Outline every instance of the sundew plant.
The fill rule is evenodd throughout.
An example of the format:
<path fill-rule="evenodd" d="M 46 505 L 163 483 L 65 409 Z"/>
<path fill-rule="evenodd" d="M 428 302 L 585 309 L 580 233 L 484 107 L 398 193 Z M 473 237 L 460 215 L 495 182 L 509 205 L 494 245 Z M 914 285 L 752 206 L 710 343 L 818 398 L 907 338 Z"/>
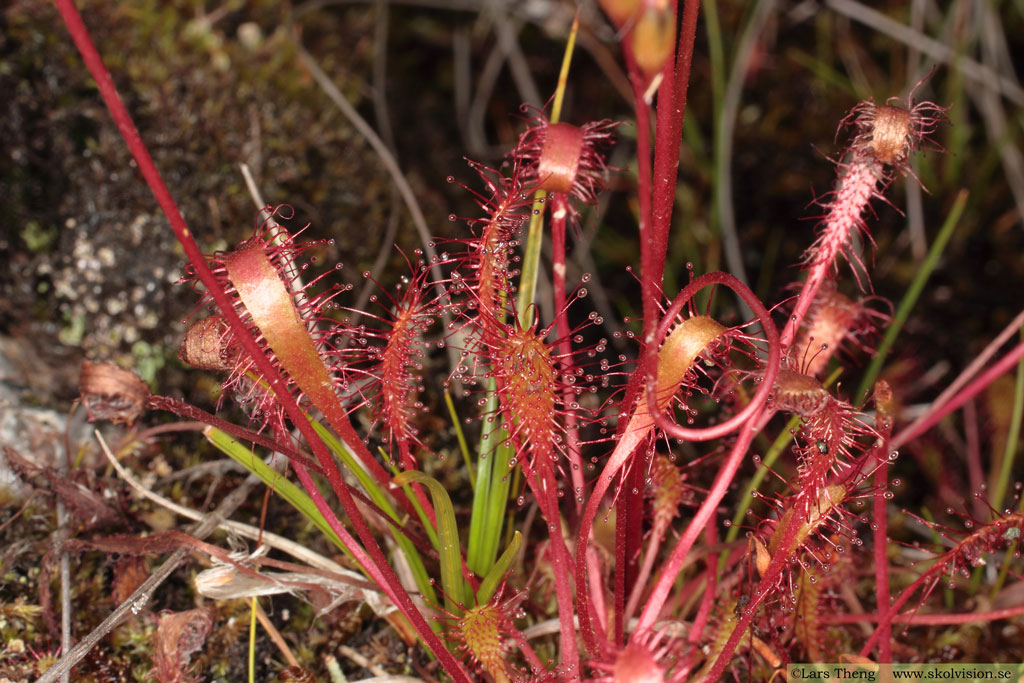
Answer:
<path fill-rule="evenodd" d="M 392 272 L 366 271 L 360 279 L 373 294 L 361 301 L 338 265 L 321 258 L 334 241 L 318 224 L 295 219 L 304 197 L 274 197 L 241 243 L 203 250 L 203 216 L 183 217 L 120 96 L 110 72 L 72 0 L 55 0 L 68 33 L 185 255 L 179 286 L 196 294 L 178 356 L 194 376 L 219 383 L 217 398 L 205 406 L 152 392 L 124 371 L 91 364 L 83 374 L 82 400 L 96 420 L 156 421 L 168 413 L 203 424 L 211 447 L 235 460 L 292 509 L 311 556 L 335 555 L 328 565 L 293 555 L 289 591 L 346 583 L 346 599 L 365 603 L 415 651 L 408 673 L 424 680 L 656 682 L 776 679 L 794 662 L 1017 661 L 1022 621 L 1020 435 L 1024 397 L 1022 314 L 1018 309 L 934 374 L 934 356 L 906 336 L 944 269 L 971 269 L 971 263 L 943 257 L 978 189 L 951 169 L 964 163 L 956 126 L 970 125 L 948 82 L 962 77 L 1012 100 L 1022 91 L 1004 62 L 981 63 L 923 37 L 900 86 L 850 99 L 823 138 L 801 137 L 801 119 L 818 115 L 791 102 L 771 125 L 832 179 L 823 187 L 807 181 L 803 204 L 763 209 L 780 230 L 738 227 L 735 211 L 767 197 L 747 171 L 733 187 L 730 159 L 758 159 L 758 150 L 732 145 L 737 126 L 756 125 L 738 104 L 743 85 L 766 66 L 769 21 L 792 21 L 807 8 L 759 2 L 744 10 L 693 1 L 633 0 L 549 4 L 569 17 L 550 40 L 565 54 L 541 105 L 524 105 L 504 122 L 504 149 L 440 172 L 435 182 L 470 199 L 443 225 L 395 247 Z M 246 598 L 253 619 L 277 620 L 260 583 L 279 583 L 283 546 L 252 552 L 281 520 L 271 514 L 248 552 L 216 557 L 225 575 L 195 579 L 203 602 Z M 631 105 L 621 117 L 568 92 L 593 93 L 601 87 L 574 83 L 582 44 L 602 37 L 610 71 L 607 87 Z M 259 669 L 280 680 L 322 680 L 328 667 L 281 624 L 280 666 Z M 188 660 L 217 625 L 201 619 L 183 627 L 191 640 L 152 664 L 159 680 L 199 680 Z M 1003 123 L 986 164 L 1019 173 L 1020 113 Z M 848 82 L 833 66 L 815 61 L 797 72 L 821 89 Z M 927 306 L 931 333 L 956 332 L 962 307 Z M 66 641 L 64 655 L 40 680 L 55 680 L 86 655 L 89 644 Z M 832 16 L 866 22 L 878 17 L 856 3 L 835 0 Z M 344 102 L 344 97 L 300 46 L 308 76 Z M 723 42 L 720 11 L 743 16 L 735 46 Z M 1008 209 L 996 231 L 1020 233 L 1020 214 Z M 706 158 L 703 183 L 678 176 Z M 255 678 L 254 656 L 226 679 Z M 326 620 L 340 601 L 313 601 Z M 393 196 L 403 203 L 414 190 L 405 183 Z M 627 247 L 598 246 L 605 233 Z"/>

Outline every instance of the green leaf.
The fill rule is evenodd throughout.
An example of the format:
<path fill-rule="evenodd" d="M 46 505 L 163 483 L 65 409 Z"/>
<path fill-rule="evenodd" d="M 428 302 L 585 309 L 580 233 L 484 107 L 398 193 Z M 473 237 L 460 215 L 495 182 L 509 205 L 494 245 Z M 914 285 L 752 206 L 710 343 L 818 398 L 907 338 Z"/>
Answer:
<path fill-rule="evenodd" d="M 464 582 L 461 569 L 461 553 L 453 506 L 447 492 L 440 482 L 419 471 L 406 471 L 395 477 L 393 481 L 401 486 L 411 483 L 422 483 L 431 494 L 437 522 L 441 576 L 446 608 L 452 614 L 460 614 L 465 607 L 464 590 Z"/>
<path fill-rule="evenodd" d="M 517 556 L 522 545 L 522 536 L 519 531 L 515 531 L 512 539 L 508 546 L 488 573 L 481 583 L 476 595 L 477 605 L 483 605 L 490 601 L 500 583 L 504 578 L 508 569 Z"/>
<path fill-rule="evenodd" d="M 452 399 L 450 392 L 446 391 L 444 395 L 447 407 L 452 420 L 452 424 L 455 431 L 461 452 L 466 463 L 471 488 L 476 489 L 476 480 L 475 471 L 471 456 L 469 452 L 468 444 Z"/>
<path fill-rule="evenodd" d="M 402 522 L 386 493 L 380 487 L 375 479 L 371 477 L 362 465 L 335 436 L 331 431 L 316 421 L 311 420 L 312 426 L 331 452 L 341 461 L 356 478 L 363 489 L 374 503 L 395 522 Z M 389 525 L 393 536 L 408 561 L 419 589 L 426 599 L 436 604 L 436 595 L 429 581 L 429 577 L 418 550 L 409 538 Z M 438 545 L 432 528 L 426 522 L 424 526 L 433 544 Z M 416 504 L 415 498 L 411 498 Z"/>
<path fill-rule="evenodd" d="M 269 466 L 256 456 L 251 448 L 241 443 L 221 430 L 214 428 L 207 428 L 204 432 L 205 436 L 214 446 L 237 462 L 257 477 L 294 507 L 325 535 L 333 543 L 350 557 L 354 559 L 338 536 L 319 512 L 310 498 L 306 493 L 286 479 L 282 474 Z"/>

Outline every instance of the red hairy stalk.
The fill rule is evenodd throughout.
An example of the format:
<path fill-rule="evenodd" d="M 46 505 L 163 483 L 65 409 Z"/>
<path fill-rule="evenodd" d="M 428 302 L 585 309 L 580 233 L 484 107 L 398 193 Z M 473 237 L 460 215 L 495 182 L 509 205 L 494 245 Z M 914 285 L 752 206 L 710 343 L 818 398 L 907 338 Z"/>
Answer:
<path fill-rule="evenodd" d="M 608 170 L 601 149 L 612 144 L 612 130 L 619 124 L 607 120 L 587 123 L 579 127 L 565 123 L 551 123 L 540 112 L 532 117 L 531 125 L 520 137 L 512 156 L 521 167 L 524 183 L 550 193 L 545 206 L 550 206 L 555 328 L 560 339 L 559 352 L 562 357 L 561 371 L 565 377 L 573 377 L 572 348 L 566 302 L 566 223 L 577 218 L 574 200 L 594 205 L 607 180 Z M 566 430 L 567 437 L 566 452 L 571 466 L 570 473 L 575 491 L 582 491 L 584 483 L 576 416 L 571 413 L 567 415 Z M 567 404 L 572 402 L 572 388 L 566 385 L 564 400 Z M 578 512 L 582 504 L 579 495 L 574 497 Z"/>
<path fill-rule="evenodd" d="M 866 657 L 885 633 L 898 611 L 920 587 L 926 587 L 921 599 L 923 603 L 944 573 L 952 578 L 959 571 L 964 572 L 983 563 L 983 555 L 1007 547 L 1016 547 L 1019 554 L 1024 533 L 1024 513 L 1015 512 L 997 516 L 994 520 L 965 535 L 955 546 L 942 555 L 919 577 L 902 591 L 879 622 L 874 632 L 861 649 L 860 655 Z"/>
<path fill-rule="evenodd" d="M 397 449 L 402 467 L 408 471 L 417 467 L 413 448 L 424 448 L 414 424 L 415 414 L 424 409 L 418 395 L 423 391 L 421 376 L 425 354 L 424 334 L 438 319 L 442 304 L 427 297 L 429 269 L 421 262 L 412 277 L 403 278 L 400 294 L 395 297 L 385 293 L 383 301 L 376 295 L 370 297 L 371 302 L 380 304 L 385 311 L 380 314 L 359 312 L 360 320 L 370 318 L 370 326 L 364 323 L 356 325 L 346 319 L 335 332 L 352 342 L 345 348 L 337 350 L 337 356 L 343 360 L 342 367 L 349 393 L 371 407 L 374 420 L 383 424 L 385 440 L 393 453 Z"/>
<path fill-rule="evenodd" d="M 474 319 L 482 337 L 486 338 L 493 331 L 486 326 L 504 318 L 512 291 L 511 279 L 514 274 L 512 263 L 516 239 L 524 224 L 529 220 L 530 194 L 524 187 L 519 166 L 514 164 L 511 175 L 505 177 L 495 170 L 470 161 L 469 165 L 477 172 L 487 189 L 488 194 L 482 195 L 462 186 L 473 194 L 486 214 L 487 218 L 469 220 L 470 226 L 480 230 L 479 237 L 458 242 L 467 244 L 467 252 L 454 258 L 451 279 L 451 294 L 457 298 L 461 292 L 470 297 L 465 306 L 478 309 L 478 314 Z M 469 271 L 468 275 L 460 271 L 464 267 Z M 449 182 L 455 182 L 454 177 L 448 177 Z"/>
<path fill-rule="evenodd" d="M 229 297 L 207 265 L 205 259 L 165 185 L 118 94 L 109 73 L 106 69 L 72 0 L 56 0 L 57 7 L 116 124 L 154 195 L 167 217 L 197 276 L 206 286 L 211 297 L 262 375 L 279 395 L 282 406 L 316 455 L 366 547 L 365 552 L 340 523 L 301 464 L 296 463 L 296 470 L 321 513 L 366 570 L 403 612 L 446 670 L 455 680 L 469 683 L 470 679 L 432 631 L 403 588 L 359 513 L 331 456 L 308 422 L 294 399 L 285 389 L 285 381 L 239 318 Z M 357 437 L 351 445 L 362 442 Z"/>
<path fill-rule="evenodd" d="M 857 230 L 870 239 L 866 224 L 862 217 L 872 198 L 882 196 L 893 178 L 893 169 L 906 174 L 908 156 L 924 144 L 939 122 L 944 119 L 944 110 L 932 103 L 925 102 L 903 106 L 897 99 L 890 99 L 886 105 L 879 106 L 869 101 L 862 102 L 852 109 L 839 127 L 853 127 L 855 135 L 845 160 L 838 164 L 841 174 L 838 188 L 826 206 L 827 210 L 818 238 L 804 257 L 811 272 L 799 296 L 795 309 L 782 334 L 783 347 L 789 348 L 819 289 L 829 273 L 835 271 L 837 257 L 843 253 L 850 262 L 860 263 L 860 257 L 849 249 L 851 235 Z"/>
<path fill-rule="evenodd" d="M 560 431 L 555 418 L 562 394 L 557 369 L 558 363 L 544 339 L 547 330 L 538 333 L 535 326 L 523 330 L 516 320 L 503 338 L 491 338 L 489 353 L 506 427 L 511 427 L 510 437 L 516 445 L 517 457 L 528 456 L 522 465 L 526 481 L 535 495 L 550 535 L 559 617 L 563 623 L 561 634 L 563 664 L 578 671 L 578 660 L 572 616 L 573 609 L 569 579 L 571 572 L 571 560 L 562 537 L 561 518 L 558 508 L 558 485 L 554 476 L 554 466 L 560 449 Z M 571 406 L 565 406 L 571 414 L 576 411 Z M 518 458 L 513 458 L 509 465 L 515 465 Z"/>
<path fill-rule="evenodd" d="M 657 122 L 652 174 L 651 157 L 651 107 L 645 96 L 649 81 L 638 63 L 631 40 L 623 40 L 623 52 L 633 90 L 637 132 L 637 173 L 639 210 L 639 238 L 641 250 L 641 274 L 644 328 L 643 339 L 645 344 L 653 343 L 656 323 L 675 192 L 683 120 L 685 112 L 699 6 L 699 0 L 685 0 L 683 8 L 675 59 L 663 59 L 657 111 Z M 628 13 L 633 17 L 638 6 Z M 652 182 L 653 176 L 658 178 L 658 184 Z"/>
<path fill-rule="evenodd" d="M 889 316 L 883 312 L 869 308 L 863 302 L 855 302 L 838 291 L 835 280 L 830 278 L 823 282 L 793 344 L 793 349 L 807 358 L 800 360 L 801 371 L 810 376 L 820 376 L 825 370 L 830 360 L 845 346 L 854 346 L 870 353 L 872 349 L 868 344 L 878 332 L 875 323 L 888 322 Z"/>
<path fill-rule="evenodd" d="M 151 396 L 147 404 L 151 409 L 161 410 L 172 413 L 220 430 L 235 437 L 285 455 L 291 461 L 296 461 L 319 474 L 324 474 L 323 470 L 319 463 L 311 459 L 308 454 L 301 453 L 293 448 L 288 444 L 283 444 L 263 434 L 236 425 L 182 401 L 163 396 Z"/>
<path fill-rule="evenodd" d="M 650 193 L 649 234 L 645 234 L 641 226 L 640 240 L 643 275 L 643 290 L 644 340 L 646 345 L 654 327 L 646 327 L 657 319 L 657 307 L 663 275 L 676 188 L 683 123 L 687 102 L 687 97 L 700 2 L 696 0 L 684 0 L 681 15 L 675 60 L 666 60 L 659 92 L 656 116 L 656 136 L 654 148 L 653 177 L 658 179 L 657 184 L 651 185 L 651 175 L 647 176 L 648 184 L 639 186 L 642 204 L 645 193 Z M 640 154 L 639 139 L 646 135 L 644 127 L 649 126 L 649 118 L 645 114 L 643 122 L 637 117 L 639 167 L 643 170 L 650 156 Z M 638 113 L 642 107 L 640 99 L 636 104 Z"/>
<path fill-rule="evenodd" d="M 880 620 L 884 621 L 890 609 L 889 569 L 887 551 L 889 542 L 888 529 L 887 502 L 885 492 L 888 486 L 888 470 L 891 462 L 889 454 L 889 442 L 895 417 L 895 399 L 889 385 L 884 381 L 878 381 L 875 386 L 873 396 L 876 409 L 875 429 L 878 435 L 878 439 L 872 451 L 874 455 L 873 531 L 877 610 Z M 891 627 L 887 624 L 882 630 L 878 653 L 878 662 L 883 663 L 892 662 Z"/>

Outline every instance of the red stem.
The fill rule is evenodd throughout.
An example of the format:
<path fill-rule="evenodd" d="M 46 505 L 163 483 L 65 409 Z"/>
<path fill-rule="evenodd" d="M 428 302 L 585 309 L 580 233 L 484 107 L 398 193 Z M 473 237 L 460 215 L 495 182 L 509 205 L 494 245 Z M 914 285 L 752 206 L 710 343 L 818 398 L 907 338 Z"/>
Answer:
<path fill-rule="evenodd" d="M 630 472 L 621 472 L 620 498 L 616 503 L 615 536 L 615 561 L 613 581 L 613 601 L 614 617 L 613 622 L 614 632 L 607 636 L 611 642 L 617 645 L 623 641 L 625 630 L 623 622 L 625 607 L 626 579 L 628 559 L 627 551 L 628 519 L 630 515 L 630 499 L 622 499 L 630 495 L 627 489 Z"/>
<path fill-rule="evenodd" d="M 883 636 L 884 627 L 892 623 L 897 612 L 922 585 L 931 580 L 939 581 L 937 574 L 946 571 L 948 564 L 956 559 L 957 555 L 962 552 L 965 546 L 973 541 L 971 537 L 962 541 L 943 555 L 912 583 L 903 590 L 885 615 L 879 615 L 879 623 L 872 635 L 862 648 L 859 654 L 866 657 L 870 652 L 877 640 Z M 925 599 L 935 585 L 935 584 L 925 592 Z M 981 530 L 973 532 L 972 537 L 977 537 Z M 1013 516 L 1019 517 L 1019 513 Z"/>
<path fill-rule="evenodd" d="M 887 533 L 887 501 L 884 495 L 888 485 L 888 471 L 890 464 L 888 456 L 888 448 L 892 422 L 889 416 L 883 416 L 885 410 L 877 407 L 876 431 L 879 435 L 879 441 L 874 448 L 875 462 L 873 501 L 873 536 L 876 591 L 876 610 L 881 620 L 890 612 L 890 596 L 889 567 L 887 553 L 889 540 Z M 878 663 L 891 663 L 892 657 L 891 627 L 887 623 L 880 637 L 878 655 Z M 881 418 L 885 425 L 878 424 Z"/>
<path fill-rule="evenodd" d="M 1024 355 L 1024 341 L 1012 349 L 998 361 L 984 371 L 951 400 L 939 406 L 933 406 L 931 410 L 895 436 L 892 441 L 892 447 L 897 449 L 930 429 L 947 415 L 955 411 L 983 390 L 997 378 L 1011 369 Z"/>
<path fill-rule="evenodd" d="M 548 197 L 551 208 L 553 283 L 556 336 L 559 340 L 558 351 L 563 377 L 572 375 L 574 370 L 572 356 L 572 346 L 566 301 L 566 223 L 571 210 L 568 196 L 562 193 L 553 193 Z M 573 502 L 578 517 L 582 509 L 582 493 L 584 485 L 583 466 L 580 445 L 577 413 L 568 407 L 577 399 L 571 387 L 567 385 L 562 388 L 563 402 L 565 408 L 566 452 L 570 465 L 570 475 L 573 487 Z"/>
<path fill-rule="evenodd" d="M 1024 615 L 1024 605 L 984 612 L 977 612 L 954 614 L 935 614 L 919 615 L 913 612 L 899 614 L 892 617 L 890 622 L 914 625 L 926 625 L 930 626 L 945 625 L 956 625 L 1009 619 Z M 868 622 L 879 618 L 875 615 L 868 613 L 862 614 L 832 615 L 821 615 L 822 622 L 830 624 L 850 624 Z"/>
<path fill-rule="evenodd" d="M 266 436 L 234 424 L 182 401 L 163 396 L 155 395 L 150 397 L 147 403 L 148 408 L 165 411 L 194 420 L 206 427 L 212 427 L 220 430 L 236 438 L 244 440 L 282 454 L 291 460 L 299 463 L 315 471 L 319 474 L 324 474 L 321 466 L 306 455 L 298 452 L 288 446 Z"/>
<path fill-rule="evenodd" d="M 696 29 L 700 4 L 699 0 L 685 0 L 682 16 L 675 63 L 667 63 L 663 72 L 663 80 L 659 90 L 657 112 L 657 127 L 654 158 L 654 177 L 659 180 L 653 189 L 652 234 L 654 238 L 652 271 L 660 284 L 663 273 L 675 196 L 682 131 L 686 107 Z"/>
<path fill-rule="evenodd" d="M 644 78 L 632 58 L 631 52 L 627 50 L 626 56 L 633 86 L 637 126 L 637 195 L 639 206 L 639 237 L 641 249 L 641 275 L 643 323 L 643 338 L 653 337 L 663 275 L 664 253 L 657 255 L 657 238 L 653 233 L 651 212 L 652 202 L 652 170 L 650 165 L 651 151 L 650 128 L 650 107 L 643 99 Z M 660 261 L 662 268 L 657 268 Z"/>
<path fill-rule="evenodd" d="M 686 0 L 675 61 L 667 59 L 663 69 L 656 116 L 656 127 L 652 178 L 650 140 L 650 105 L 643 99 L 648 81 L 637 66 L 628 41 L 623 41 L 630 78 L 633 88 L 637 122 L 638 195 L 640 207 L 639 228 L 641 248 L 641 276 L 644 344 L 650 345 L 654 338 L 674 201 L 682 129 L 699 5 L 698 0 Z M 622 498 L 617 503 L 617 555 L 615 584 L 616 642 L 621 642 L 624 632 L 626 594 L 636 573 L 636 556 L 640 546 L 642 494 L 633 494 L 634 485 L 626 481 Z M 633 472 L 628 479 L 642 479 L 640 472 Z"/>
<path fill-rule="evenodd" d="M 797 302 L 793 312 L 788 320 L 781 337 L 784 348 L 788 348 L 794 341 L 800 325 L 810 308 L 820 288 L 833 265 L 831 261 L 823 261 L 814 265 L 798 296 Z"/>
<path fill-rule="evenodd" d="M 708 552 L 705 559 L 706 565 L 705 585 L 700 607 L 686 638 L 691 647 L 690 652 L 674 676 L 676 680 L 689 680 L 691 672 L 696 662 L 692 654 L 699 652 L 703 634 L 715 603 L 715 595 L 717 579 L 719 573 L 717 553 Z M 712 520 L 705 529 L 705 540 L 707 548 L 714 548 L 718 542 L 717 524 Z M 687 590 L 685 586 L 680 595 L 690 595 L 694 589 Z M 693 583 L 700 581 L 699 576 Z"/>
<path fill-rule="evenodd" d="M 593 621 L 591 599 L 586 590 L 588 549 L 590 533 L 600 504 L 619 471 L 629 460 L 638 446 L 644 442 L 646 434 L 638 434 L 636 430 L 627 431 L 620 436 L 615 451 L 600 475 L 591 493 L 583 513 L 577 533 L 576 560 L 577 608 L 581 633 L 586 647 L 591 654 L 596 656 L 600 650 L 600 642 L 604 637 L 604 625 Z"/>
<path fill-rule="evenodd" d="M 653 177 L 657 182 L 652 185 L 652 171 L 650 167 L 650 106 L 642 99 L 647 86 L 646 79 L 637 66 L 630 48 L 624 51 L 633 88 L 637 120 L 638 195 L 640 203 L 641 266 L 644 326 L 643 337 L 645 343 L 650 343 L 654 336 L 674 201 L 683 122 L 685 112 L 699 6 L 699 0 L 685 0 L 675 60 L 667 60 L 663 68 L 656 117 L 657 130 L 654 146 Z"/>
<path fill-rule="evenodd" d="M 651 630 L 667 599 L 676 576 L 684 565 L 688 553 L 692 548 L 698 536 L 713 519 L 716 509 L 728 490 L 731 483 L 756 432 L 748 428 L 742 428 L 723 466 L 719 471 L 705 500 L 689 524 L 664 566 L 657 582 L 639 618 L 639 623 L 634 633 L 634 640 L 639 636 Z M 756 421 L 760 413 L 756 412 L 751 416 L 751 424 Z"/>
<path fill-rule="evenodd" d="M 537 464 L 532 476 L 527 476 L 548 529 L 560 625 L 560 661 L 567 681 L 580 680 L 579 656 L 576 640 L 576 631 L 573 619 L 574 612 L 570 579 L 572 571 L 572 559 L 566 547 L 562 533 L 561 518 L 558 507 L 557 486 L 550 457 L 541 455 L 533 459 Z"/>
<path fill-rule="evenodd" d="M 967 466 L 970 491 L 983 491 L 985 484 L 985 476 L 983 471 L 977 411 L 974 401 L 968 401 L 964 406 L 965 457 Z M 983 519 L 987 511 L 985 503 L 981 498 L 973 497 L 972 504 L 972 511 L 976 518 Z"/>
<path fill-rule="evenodd" d="M 641 597 L 650 577 L 653 566 L 661 547 L 668 525 L 655 523 L 652 527 L 641 565 L 635 580 L 631 587 L 629 598 L 626 606 L 624 619 L 628 620 L 635 612 Z"/>
<path fill-rule="evenodd" d="M 688 642 L 699 645 L 701 636 L 709 618 L 715 602 L 715 594 L 718 572 L 718 554 L 708 552 L 706 556 L 706 584 L 699 609 L 687 638 Z M 705 530 L 705 541 L 707 548 L 714 548 L 718 543 L 718 532 L 716 521 L 713 516 Z"/>
<path fill-rule="evenodd" d="M 643 544 L 644 498 L 645 481 L 648 471 L 646 467 L 634 467 L 629 471 L 623 492 L 624 497 L 617 506 L 617 513 L 626 512 L 623 518 L 625 526 L 625 555 L 623 585 L 623 591 L 621 601 L 621 610 L 617 617 L 617 622 L 626 627 L 631 615 L 626 608 L 626 597 L 637 588 L 639 581 L 639 566 L 640 552 Z M 623 633 L 618 633 L 617 643 L 624 642 Z M 646 580 L 641 587 L 646 588 Z M 615 607 L 619 610 L 619 603 Z"/>

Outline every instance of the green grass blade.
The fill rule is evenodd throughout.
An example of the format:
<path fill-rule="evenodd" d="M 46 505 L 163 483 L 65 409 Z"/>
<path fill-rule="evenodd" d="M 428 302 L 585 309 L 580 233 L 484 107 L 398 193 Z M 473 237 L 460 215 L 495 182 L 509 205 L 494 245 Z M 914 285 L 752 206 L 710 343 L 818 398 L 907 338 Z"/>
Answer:
<path fill-rule="evenodd" d="M 335 545 L 344 552 L 350 559 L 354 559 L 341 540 L 316 508 L 314 504 L 307 494 L 288 480 L 279 472 L 270 467 L 254 454 L 250 447 L 243 444 L 219 429 L 207 428 L 204 432 L 207 439 L 219 450 L 243 466 L 246 470 L 260 478 L 260 480 L 295 508 Z"/>
<path fill-rule="evenodd" d="M 485 576 L 491 569 L 497 556 L 507 505 L 510 482 L 508 463 L 512 456 L 512 449 L 504 445 L 502 439 L 497 438 L 501 420 L 483 420 L 477 471 L 477 486 L 474 494 L 467 551 L 467 565 L 477 576 Z M 494 390 L 494 380 L 490 377 L 487 388 L 488 400 L 481 414 L 498 415 L 498 400 Z"/>
<path fill-rule="evenodd" d="M 879 346 L 856 393 L 858 406 L 864 402 L 898 336 L 932 273 L 937 266 L 941 255 L 953 232 L 958 223 L 968 198 L 968 192 L 962 189 L 921 266 L 899 304 Z"/>
<path fill-rule="evenodd" d="M 434 506 L 438 535 L 440 542 L 439 550 L 442 585 L 447 610 L 452 614 L 460 614 L 466 603 L 464 596 L 464 582 L 461 569 L 461 552 L 453 506 L 446 490 L 438 481 L 419 471 L 405 471 L 394 478 L 395 483 L 403 486 L 410 483 L 424 484 L 430 493 Z"/>
<path fill-rule="evenodd" d="M 543 218 L 545 207 L 544 202 L 547 194 L 543 189 L 535 192 L 522 264 L 517 301 L 517 318 L 522 328 L 527 328 L 531 325 L 528 316 L 529 310 L 534 304 L 544 232 L 543 228 L 544 222 Z"/>
<path fill-rule="evenodd" d="M 471 488 L 475 491 L 476 487 L 476 474 L 466 438 L 461 426 L 457 412 L 453 401 L 449 392 L 444 393 L 446 403 L 457 438 L 460 449 L 467 467 L 468 476 L 470 481 Z"/>
<path fill-rule="evenodd" d="M 415 493 L 410 485 L 404 485 L 400 487 L 414 509 L 423 529 L 425 530 L 432 545 L 436 550 L 439 546 L 439 543 L 437 535 L 432 522 L 423 507 L 419 498 Z M 389 466 L 393 477 L 398 475 L 401 471 L 396 463 L 391 463 Z M 386 452 L 381 447 L 379 451 L 386 462 L 388 462 L 388 457 Z"/>
<path fill-rule="evenodd" d="M 998 511 L 1002 510 L 1003 502 L 1009 483 L 1020 440 L 1022 417 L 1024 417 L 1024 358 L 1018 364 L 1018 368 L 1015 386 L 1013 407 L 1000 470 L 991 497 L 991 506 Z"/>
<path fill-rule="evenodd" d="M 512 539 L 507 548 L 482 581 L 476 594 L 477 605 L 481 605 L 490 601 L 509 568 L 521 549 L 522 543 L 522 536 L 519 531 L 515 531 Z"/>
<path fill-rule="evenodd" d="M 312 426 L 330 450 L 350 471 L 371 500 L 394 521 L 400 523 L 402 520 L 393 506 L 389 497 L 379 486 L 377 482 L 348 451 L 329 429 L 315 421 L 311 421 Z M 436 603 L 437 598 L 419 551 L 409 538 L 393 527 L 389 526 L 392 536 L 405 556 L 421 593 L 427 599 Z M 423 523 L 424 528 L 434 547 L 438 546 L 434 528 L 428 523 Z M 426 519 L 423 511 L 419 508 L 418 501 L 411 492 L 406 491 L 421 518 Z"/>
<path fill-rule="evenodd" d="M 208 440 L 217 448 L 248 470 L 295 508 L 335 545 L 354 561 L 353 557 L 340 539 L 317 509 L 307 494 L 253 454 L 251 449 L 218 429 L 210 428 L 205 431 Z M 421 557 L 414 544 L 403 534 L 393 527 L 389 527 L 397 544 L 407 559 L 418 588 L 425 598 L 436 602 L 436 595 Z M 375 497 L 372 492 L 367 491 L 376 504 L 396 522 L 401 521 L 386 497 Z M 330 449 L 343 448 L 331 434 L 325 430 L 324 439 Z M 356 465 L 354 472 L 362 472 L 371 484 L 377 483 Z"/>
<path fill-rule="evenodd" d="M 381 489 L 377 481 L 366 472 L 362 465 L 335 436 L 327 427 L 315 421 L 310 421 L 314 428 L 334 455 L 350 470 L 370 499 L 396 522 L 401 521 L 387 493 Z M 426 521 L 426 517 L 414 495 L 409 491 L 405 491 L 415 507 L 433 546 L 437 547 L 437 539 L 431 524 Z"/>

